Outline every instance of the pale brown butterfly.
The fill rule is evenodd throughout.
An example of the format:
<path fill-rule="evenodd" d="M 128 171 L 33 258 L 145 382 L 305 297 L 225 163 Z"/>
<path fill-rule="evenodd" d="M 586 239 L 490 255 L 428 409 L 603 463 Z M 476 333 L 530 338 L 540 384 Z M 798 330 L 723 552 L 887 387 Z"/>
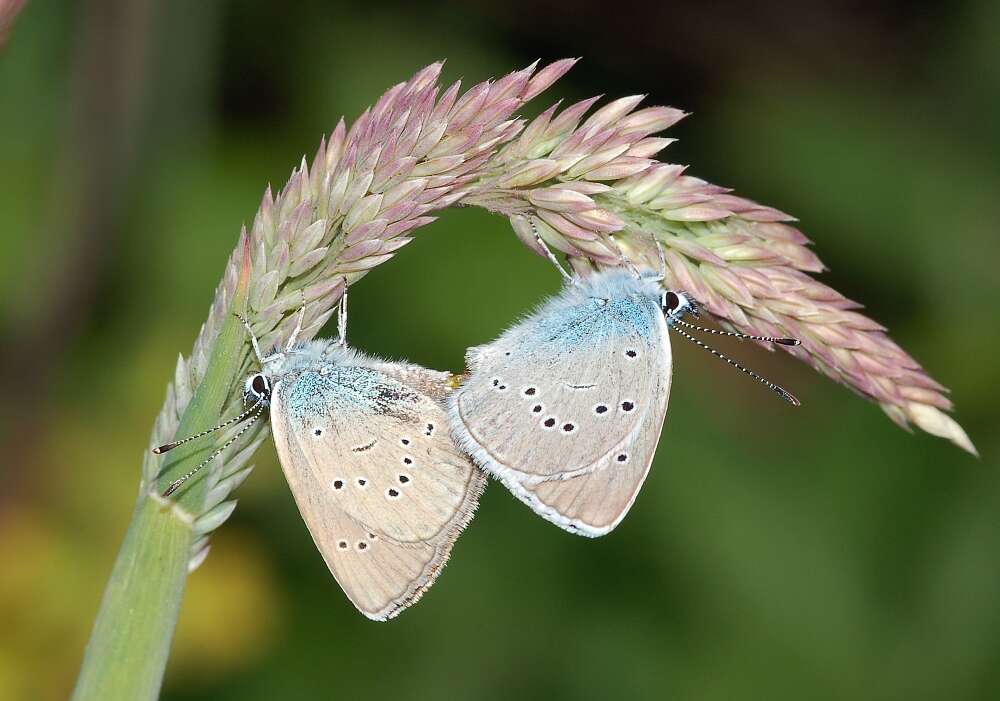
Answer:
<path fill-rule="evenodd" d="M 341 301 L 340 338 L 296 343 L 297 329 L 283 350 L 263 356 L 247 323 L 261 369 L 246 380 L 243 400 L 251 407 L 240 417 L 255 419 L 269 409 L 272 433 L 281 466 L 303 518 L 328 567 L 353 604 L 372 620 L 388 620 L 418 600 L 438 576 L 456 539 L 473 516 L 486 478 L 450 440 L 443 400 L 448 390 L 449 375 L 407 363 L 383 361 L 345 346 L 346 298 Z M 171 485 L 164 496 L 171 494 L 223 449 Z M 162 446 L 160 452 L 184 443 L 187 439 Z"/>

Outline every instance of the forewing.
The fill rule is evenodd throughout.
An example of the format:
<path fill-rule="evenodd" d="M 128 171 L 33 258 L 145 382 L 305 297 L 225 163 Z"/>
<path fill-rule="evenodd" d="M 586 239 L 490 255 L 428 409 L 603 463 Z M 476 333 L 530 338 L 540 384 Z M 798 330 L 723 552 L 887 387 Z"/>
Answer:
<path fill-rule="evenodd" d="M 601 468 L 629 436 L 638 435 L 644 421 L 662 419 L 666 403 L 665 383 L 669 383 L 670 351 L 666 325 L 655 303 L 632 297 L 606 299 L 587 297 L 570 306 L 557 298 L 492 343 L 469 351 L 470 376 L 451 398 L 452 425 L 459 441 L 480 464 L 503 479 L 529 483 L 584 474 Z"/>
<path fill-rule="evenodd" d="M 272 427 L 281 465 L 301 513 L 330 570 L 353 603 L 369 618 L 386 620 L 417 600 L 434 580 L 447 559 L 453 543 L 474 513 L 485 479 L 452 445 L 447 433 L 444 412 L 421 383 L 443 388 L 442 374 L 406 366 L 413 386 L 383 374 L 350 373 L 351 368 L 339 368 L 335 378 L 310 371 L 276 385 L 272 399 Z M 405 456 L 413 456 L 411 466 L 403 463 Z"/>
<path fill-rule="evenodd" d="M 669 367 L 662 383 L 658 383 L 650 397 L 652 407 L 637 428 L 636 432 L 630 435 L 591 472 L 564 479 L 556 478 L 532 484 L 508 478 L 507 486 L 515 495 L 543 517 L 568 531 L 592 537 L 606 534 L 618 525 L 630 509 L 649 471 L 663 425 L 670 387 Z"/>
<path fill-rule="evenodd" d="M 325 375 L 311 369 L 281 383 L 290 425 L 310 468 L 336 504 L 365 528 L 401 543 L 411 543 L 435 540 L 458 523 L 466 523 L 482 488 L 483 477 L 451 442 L 444 409 L 415 382 L 404 382 L 378 367 L 338 367 Z M 429 381 L 447 376 L 406 366 L 409 380 Z"/>
<path fill-rule="evenodd" d="M 272 416 L 272 432 L 281 465 L 300 512 L 329 569 L 354 605 L 366 616 L 375 620 L 385 620 L 394 616 L 418 599 L 434 580 L 447 557 L 451 542 L 401 545 L 367 530 L 334 503 L 327 488 L 317 480 L 304 455 L 289 432 L 286 416 L 277 411 Z"/>

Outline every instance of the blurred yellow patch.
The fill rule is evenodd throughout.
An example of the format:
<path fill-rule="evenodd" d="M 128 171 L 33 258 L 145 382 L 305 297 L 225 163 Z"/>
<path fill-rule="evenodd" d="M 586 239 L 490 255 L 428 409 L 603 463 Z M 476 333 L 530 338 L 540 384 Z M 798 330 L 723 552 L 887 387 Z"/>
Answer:
<path fill-rule="evenodd" d="M 271 569 L 262 552 L 247 535 L 230 526 L 212 536 L 212 549 L 203 565 L 191 575 L 185 595 L 167 672 L 167 679 L 220 677 L 249 664 L 266 654 L 275 637 L 278 624 L 282 617 L 280 609 L 281 597 L 271 573 Z"/>
<path fill-rule="evenodd" d="M 0 560 L 3 564 L 3 575 L 0 579 L 0 619 L 3 623 L 3 634 L 0 638 L 0 699 L 65 699 L 71 690 L 97 602 L 97 592 L 90 592 L 88 570 L 93 564 L 85 551 L 78 549 L 51 519 L 43 519 L 38 512 L 15 508 L 4 513 L 0 521 Z"/>

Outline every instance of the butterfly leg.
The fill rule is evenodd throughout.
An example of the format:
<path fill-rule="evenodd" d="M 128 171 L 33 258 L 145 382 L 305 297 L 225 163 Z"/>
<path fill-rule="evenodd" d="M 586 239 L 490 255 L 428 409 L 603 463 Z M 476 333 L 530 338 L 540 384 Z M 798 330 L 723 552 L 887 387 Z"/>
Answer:
<path fill-rule="evenodd" d="M 548 246 L 538 234 L 536 229 L 535 234 L 535 238 L 540 247 L 545 251 L 545 254 L 548 259 L 556 268 L 560 273 L 564 280 L 569 283 L 576 284 L 577 279 L 568 272 L 566 270 Z M 532 228 L 534 229 L 534 224 L 532 224 Z"/>
<path fill-rule="evenodd" d="M 625 254 L 618 243 L 611 235 L 608 240 L 614 245 L 618 253 L 619 260 L 622 266 L 627 268 L 637 279 L 642 279 L 642 275 L 638 269 Z"/>
<path fill-rule="evenodd" d="M 243 324 L 250 338 L 253 350 L 259 362 L 263 365 L 265 358 L 261 352 L 257 338 L 253 332 L 248 320 L 244 316 L 237 312 L 233 313 Z"/>
<path fill-rule="evenodd" d="M 347 307 L 348 287 L 346 278 L 344 278 L 345 284 L 344 290 L 338 306 L 338 342 L 341 347 L 346 346 L 346 337 L 348 310 Z"/>
<path fill-rule="evenodd" d="M 653 236 L 653 240 L 657 250 L 659 262 L 659 273 L 653 280 L 661 283 L 665 278 L 666 268 L 667 267 L 664 249 L 661 242 Z"/>
<path fill-rule="evenodd" d="M 294 347 L 302 330 L 306 305 L 304 293 L 300 291 L 302 298 L 302 304 L 297 315 L 296 325 L 286 344 L 285 351 L 286 353 L 291 351 Z"/>

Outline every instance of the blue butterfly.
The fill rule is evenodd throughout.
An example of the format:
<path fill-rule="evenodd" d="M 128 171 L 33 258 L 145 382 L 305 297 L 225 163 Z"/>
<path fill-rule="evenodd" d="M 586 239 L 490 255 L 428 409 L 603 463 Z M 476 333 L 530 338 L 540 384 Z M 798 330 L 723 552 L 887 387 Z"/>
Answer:
<path fill-rule="evenodd" d="M 686 316 L 698 316 L 698 304 L 684 292 L 664 290 L 659 277 L 642 276 L 624 269 L 611 269 L 579 279 L 569 278 L 563 290 L 489 344 L 469 349 L 466 356 L 470 376 L 449 398 L 449 416 L 455 441 L 481 466 L 542 517 L 571 532 L 595 538 L 614 529 L 630 509 L 649 470 L 665 418 L 673 368 L 669 331 L 673 330 L 766 384 L 790 403 L 799 404 L 793 396 L 702 343 L 679 327 L 684 326 L 718 334 L 796 345 L 795 339 L 777 339 L 703 329 L 683 321 Z"/>

